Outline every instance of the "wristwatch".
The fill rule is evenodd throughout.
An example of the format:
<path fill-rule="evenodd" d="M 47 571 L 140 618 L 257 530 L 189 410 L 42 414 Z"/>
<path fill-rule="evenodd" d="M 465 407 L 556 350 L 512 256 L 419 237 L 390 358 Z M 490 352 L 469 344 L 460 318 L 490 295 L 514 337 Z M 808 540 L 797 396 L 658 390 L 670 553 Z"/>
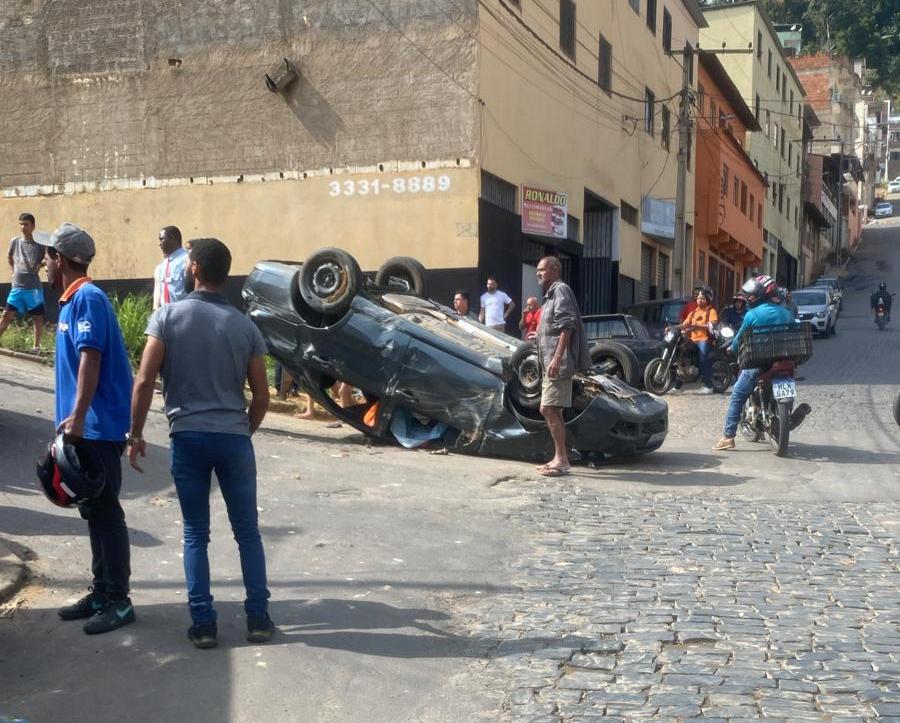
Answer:
<path fill-rule="evenodd" d="M 144 442 L 142 435 L 133 435 L 130 433 L 126 433 L 126 445 L 132 445 L 137 442 Z"/>

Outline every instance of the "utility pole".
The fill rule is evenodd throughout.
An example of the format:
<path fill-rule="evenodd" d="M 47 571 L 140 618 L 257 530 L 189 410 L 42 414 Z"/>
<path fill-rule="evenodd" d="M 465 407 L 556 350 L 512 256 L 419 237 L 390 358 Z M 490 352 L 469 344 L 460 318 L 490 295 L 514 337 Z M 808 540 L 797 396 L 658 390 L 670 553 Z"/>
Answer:
<path fill-rule="evenodd" d="M 686 224 L 687 163 L 691 140 L 690 115 L 690 78 L 693 61 L 693 49 L 686 41 L 682 54 L 682 83 L 678 121 L 679 127 L 679 145 L 677 157 L 676 201 L 675 218 L 675 234 L 673 254 L 673 269 L 674 291 L 678 298 L 682 298 L 691 287 L 685 277 L 689 272 L 688 260 L 693 258 L 692 250 L 687 249 Z"/>
<path fill-rule="evenodd" d="M 840 265 L 842 254 L 842 226 L 843 228 L 842 213 L 843 177 L 844 141 L 840 140 L 840 145 L 839 164 L 837 176 L 837 222 L 838 226 L 837 231 L 837 248 L 835 253 L 836 263 Z M 849 225 L 849 216 L 848 218 L 848 227 Z"/>

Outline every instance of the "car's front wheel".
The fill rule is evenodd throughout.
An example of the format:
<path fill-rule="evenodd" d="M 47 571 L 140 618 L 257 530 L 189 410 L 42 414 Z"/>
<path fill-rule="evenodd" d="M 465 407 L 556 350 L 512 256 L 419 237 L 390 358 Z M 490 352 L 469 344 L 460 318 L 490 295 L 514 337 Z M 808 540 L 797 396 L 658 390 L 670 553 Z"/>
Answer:
<path fill-rule="evenodd" d="M 335 248 L 325 248 L 315 252 L 306 259 L 301 268 L 299 279 L 299 290 L 303 299 L 314 311 L 329 315 L 341 315 L 348 309 L 354 297 L 359 291 L 362 281 L 362 273 L 357 262 L 353 256 L 343 250 Z"/>

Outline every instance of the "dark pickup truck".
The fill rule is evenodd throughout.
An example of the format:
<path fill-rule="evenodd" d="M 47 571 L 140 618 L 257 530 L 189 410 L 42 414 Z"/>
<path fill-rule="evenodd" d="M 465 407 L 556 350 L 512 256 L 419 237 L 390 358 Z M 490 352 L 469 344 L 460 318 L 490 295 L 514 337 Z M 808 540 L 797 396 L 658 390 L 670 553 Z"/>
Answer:
<path fill-rule="evenodd" d="M 640 320 L 633 316 L 625 314 L 584 315 L 583 319 L 595 369 L 605 374 L 616 377 L 635 387 L 641 387 L 645 367 L 653 359 L 661 355 L 663 342 L 653 338 Z"/>

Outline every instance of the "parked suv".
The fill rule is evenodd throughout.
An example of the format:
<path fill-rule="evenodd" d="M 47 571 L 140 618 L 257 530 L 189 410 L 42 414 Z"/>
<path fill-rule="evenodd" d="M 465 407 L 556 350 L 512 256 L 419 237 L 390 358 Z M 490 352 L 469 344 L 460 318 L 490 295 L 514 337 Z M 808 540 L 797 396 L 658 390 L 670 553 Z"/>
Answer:
<path fill-rule="evenodd" d="M 794 291 L 792 297 L 798 308 L 799 319 L 812 325 L 813 331 L 825 337 L 834 335 L 837 321 L 837 303 L 828 288 L 822 287 L 811 287 Z"/>
<path fill-rule="evenodd" d="M 622 314 L 604 314 L 600 315 L 585 315 L 583 319 L 590 348 L 591 357 L 596 369 L 605 374 L 617 377 L 634 387 L 641 387 L 645 367 L 653 359 L 660 355 L 664 343 L 653 338 L 642 322 L 633 316 Z"/>
<path fill-rule="evenodd" d="M 625 313 L 635 317 L 643 323 L 653 338 L 662 340 L 667 326 L 680 323 L 680 314 L 684 306 L 693 299 L 684 297 L 680 299 L 668 298 L 634 304 L 625 309 Z"/>

